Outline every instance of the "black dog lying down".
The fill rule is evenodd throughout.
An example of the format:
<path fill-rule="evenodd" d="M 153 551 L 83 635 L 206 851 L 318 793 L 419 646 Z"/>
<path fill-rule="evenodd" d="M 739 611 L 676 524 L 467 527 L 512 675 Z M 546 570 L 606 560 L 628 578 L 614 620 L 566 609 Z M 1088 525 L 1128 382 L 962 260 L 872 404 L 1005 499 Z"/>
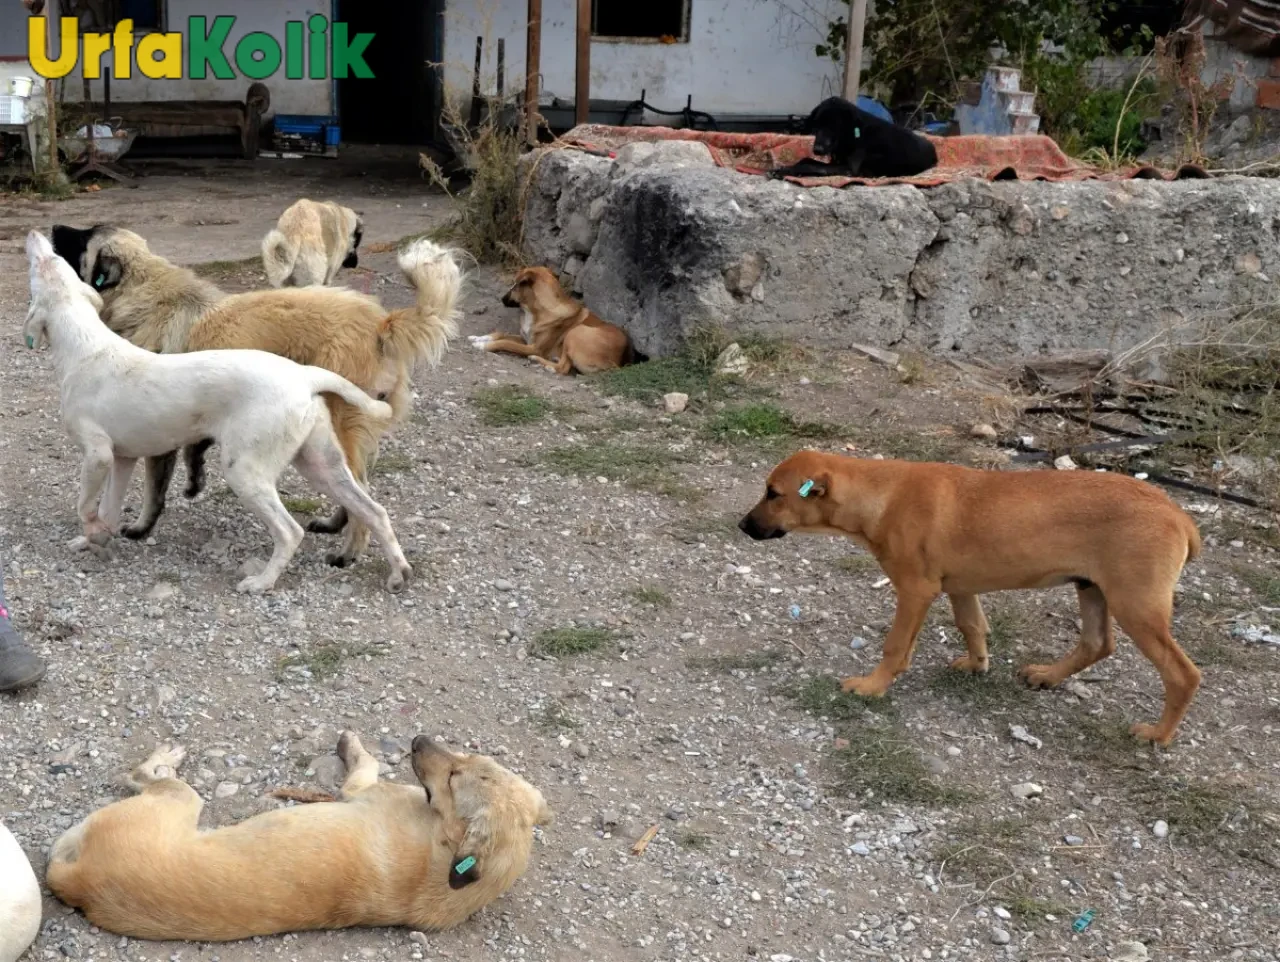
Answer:
<path fill-rule="evenodd" d="M 840 176 L 877 177 L 908 177 L 927 171 L 937 164 L 937 155 L 933 144 L 925 138 L 873 115 L 838 97 L 831 97 L 819 104 L 806 121 L 805 130 L 814 136 L 813 154 L 830 158 L 829 163 L 807 158 L 791 166 L 775 169 L 769 173 L 772 178 Z"/>

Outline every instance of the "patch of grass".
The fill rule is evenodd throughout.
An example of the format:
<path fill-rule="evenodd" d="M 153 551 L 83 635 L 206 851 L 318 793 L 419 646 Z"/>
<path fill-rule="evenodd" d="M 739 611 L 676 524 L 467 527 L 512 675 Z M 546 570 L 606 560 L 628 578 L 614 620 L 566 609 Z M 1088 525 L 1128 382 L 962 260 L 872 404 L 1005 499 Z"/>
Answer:
<path fill-rule="evenodd" d="M 927 367 L 922 356 L 915 354 L 905 354 L 900 357 L 898 368 L 898 374 L 900 382 L 905 385 L 912 385 L 924 382 L 927 376 Z"/>
<path fill-rule="evenodd" d="M 1112 715 L 1095 716 L 1081 715 L 1074 720 L 1078 736 L 1068 750 L 1075 760 L 1099 768 L 1115 771 L 1124 771 L 1137 769 L 1139 760 L 1138 753 L 1147 747 L 1134 738 L 1125 719 Z"/>
<path fill-rule="evenodd" d="M 850 746 L 835 749 L 833 761 L 837 772 L 837 787 L 852 795 L 867 795 L 882 801 L 935 806 L 958 805 L 970 800 L 970 793 L 939 783 L 926 766 L 919 751 L 901 734 L 893 730 L 881 728 L 863 728 L 849 738 Z"/>
<path fill-rule="evenodd" d="M 1237 567 L 1236 572 L 1239 577 L 1251 590 L 1260 603 L 1269 606 L 1280 606 L 1280 578 L 1257 570 L 1245 567 Z"/>
<path fill-rule="evenodd" d="M 1071 908 L 1051 900 L 1020 893 L 1009 895 L 1004 901 L 1005 906 L 1012 915 L 1021 920 L 1035 922 L 1044 921 L 1048 915 L 1061 919 L 1070 918 L 1076 914 Z"/>
<path fill-rule="evenodd" d="M 482 420 L 488 426 L 508 426 L 533 423 L 545 418 L 552 410 L 552 405 L 546 400 L 518 385 L 507 385 L 476 392 L 470 399 L 478 409 Z"/>
<path fill-rule="evenodd" d="M 705 833 L 690 830 L 680 833 L 676 843 L 682 848 L 693 851 L 707 851 L 711 846 L 712 840 L 711 836 Z"/>
<path fill-rule="evenodd" d="M 852 574 L 866 574 L 879 570 L 879 564 L 875 558 L 869 554 L 861 553 L 844 556 L 834 561 L 834 566 L 841 571 Z"/>
<path fill-rule="evenodd" d="M 1146 820 L 1164 819 L 1178 837 L 1195 845 L 1215 848 L 1280 870 L 1280 846 L 1275 829 L 1280 822 L 1280 815 L 1263 797 L 1241 786 L 1214 782 L 1191 781 L 1177 778 L 1150 782 L 1132 792 Z"/>
<path fill-rule="evenodd" d="M 774 649 L 754 653 L 695 656 L 686 659 L 686 666 L 693 670 L 702 670 L 726 673 L 741 671 L 750 673 L 765 670 L 786 661 L 788 656 L 782 651 Z"/>
<path fill-rule="evenodd" d="M 323 504 L 319 499 L 300 497 L 282 496 L 281 501 L 289 512 L 301 514 L 314 514 L 322 510 Z"/>
<path fill-rule="evenodd" d="M 811 354 L 805 348 L 781 338 L 755 334 L 747 334 L 737 338 L 737 342 L 753 366 L 766 368 L 776 373 L 791 372 L 811 361 Z"/>
<path fill-rule="evenodd" d="M 704 543 L 712 539 L 724 540 L 743 537 L 737 526 L 739 516 L 705 516 L 695 517 L 673 526 L 668 530 L 672 537 L 685 544 L 693 544 Z"/>
<path fill-rule="evenodd" d="M 856 439 L 859 448 L 883 454 L 889 458 L 905 460 L 938 462 L 961 461 L 964 445 L 954 432 L 945 433 L 873 428 L 858 431 Z"/>
<path fill-rule="evenodd" d="M 339 643 L 322 643 L 304 650 L 281 657 L 276 664 L 276 679 L 281 682 L 290 680 L 296 673 L 292 669 L 297 669 L 309 674 L 312 680 L 322 681 L 334 676 L 345 659 L 383 653 L 369 647 L 345 648 Z"/>
<path fill-rule="evenodd" d="M 563 703 L 555 699 L 548 699 L 544 704 L 539 712 L 534 714 L 533 721 L 536 727 L 541 731 L 552 734 L 565 731 L 577 730 L 581 727 L 581 723 L 573 717 Z"/>
<path fill-rule="evenodd" d="M 530 654 L 539 657 L 568 658 L 596 652 L 613 645 L 614 635 L 606 629 L 570 627 L 542 631 L 532 642 L 529 647 Z"/>
<path fill-rule="evenodd" d="M 1014 817 L 990 818 L 984 814 L 964 820 L 952 833 L 954 839 L 938 850 L 939 872 L 943 878 L 957 878 L 985 888 L 1005 877 L 1018 872 L 1021 865 L 1032 863 L 1037 854 L 1034 824 L 1025 819 Z"/>
<path fill-rule="evenodd" d="M 989 626 L 989 632 L 987 642 L 989 651 L 993 653 L 1011 651 L 1019 635 L 1026 631 L 1026 626 L 1021 616 L 1017 613 L 1002 609 L 986 612 Z"/>
<path fill-rule="evenodd" d="M 800 422 L 779 406 L 769 403 L 760 402 L 726 409 L 716 414 L 706 425 L 705 430 L 710 437 L 723 442 L 732 442 L 770 440 L 829 439 L 841 436 L 843 432 L 839 427 L 819 422 Z"/>
<path fill-rule="evenodd" d="M 380 454 L 369 473 L 373 476 L 387 476 L 408 473 L 415 467 L 415 460 L 408 455 L 393 451 Z"/>
<path fill-rule="evenodd" d="M 980 675 L 945 667 L 933 671 L 928 682 L 929 689 L 939 695 L 952 696 L 987 712 L 1004 707 L 1012 708 L 1030 697 L 1029 689 L 1007 673 L 989 673 Z"/>
<path fill-rule="evenodd" d="M 858 695 L 844 692 L 838 679 L 830 676 L 818 676 L 792 685 L 784 689 L 783 693 L 794 699 L 800 708 L 818 717 L 824 717 L 834 722 L 864 721 L 869 713 L 888 714 L 894 711 L 891 696 L 876 698 L 864 698 Z"/>
<path fill-rule="evenodd" d="M 682 352 L 675 356 L 627 366 L 597 375 L 594 379 L 604 394 L 653 403 L 669 392 L 686 393 L 691 399 L 716 400 L 759 396 L 766 393 L 762 388 L 748 384 L 739 377 L 716 375 L 715 362 L 729 342 L 723 332 L 712 329 L 703 329 L 690 336 Z"/>
<path fill-rule="evenodd" d="M 231 275 L 236 275 L 246 272 L 258 272 L 261 268 L 261 261 L 260 257 L 255 256 L 238 260 L 219 260 L 193 265 L 190 269 L 198 276 L 208 279 L 214 279 Z"/>
<path fill-rule="evenodd" d="M 660 448 L 603 443 L 573 445 L 547 450 L 541 458 L 543 464 L 560 474 L 575 475 L 591 479 L 602 477 L 611 482 L 619 481 L 635 489 L 649 491 L 682 500 L 691 501 L 701 498 L 703 491 L 685 483 L 670 466 L 679 459 L 671 452 Z"/>
<path fill-rule="evenodd" d="M 662 589 L 652 586 L 643 586 L 630 590 L 631 597 L 639 604 L 663 608 L 669 608 L 672 604 L 672 600 L 669 594 Z"/>
<path fill-rule="evenodd" d="M 1221 517 L 1218 522 L 1218 536 L 1224 542 L 1238 541 L 1274 548 L 1280 548 L 1280 527 L 1268 523 L 1264 528 L 1232 517 Z"/>

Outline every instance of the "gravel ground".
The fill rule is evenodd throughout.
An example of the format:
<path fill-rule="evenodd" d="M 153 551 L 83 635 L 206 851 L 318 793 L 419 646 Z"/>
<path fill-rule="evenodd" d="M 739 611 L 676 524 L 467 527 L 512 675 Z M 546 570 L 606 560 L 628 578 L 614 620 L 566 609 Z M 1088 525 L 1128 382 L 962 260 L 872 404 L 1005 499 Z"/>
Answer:
<path fill-rule="evenodd" d="M 876 706 L 831 697 L 831 677 L 869 670 L 894 607 L 875 564 L 849 546 L 819 538 L 752 544 L 731 526 L 758 496 L 768 466 L 797 439 L 746 440 L 723 426 L 744 398 L 710 396 L 671 416 L 652 402 L 609 396 L 599 381 L 561 379 L 517 359 L 474 354 L 462 338 L 439 371 L 420 373 L 415 416 L 386 441 L 375 486 L 418 573 L 406 595 L 386 595 L 376 557 L 345 573 L 325 567 L 326 537 L 309 535 L 274 593 L 258 600 L 234 593 L 238 568 L 270 547 L 214 471 L 204 500 L 173 503 L 148 544 L 122 544 L 110 565 L 71 553 L 78 458 L 60 426 L 49 359 L 20 347 L 26 300 L 24 231 L 57 221 L 135 225 L 165 255 L 189 264 L 250 258 L 276 213 L 301 194 L 330 196 L 363 210 L 369 243 L 393 242 L 447 217 L 448 202 L 414 182 L 342 177 L 314 164 L 254 171 L 234 166 L 149 177 L 140 190 L 81 194 L 64 204 L 0 197 L 0 556 L 18 623 L 52 667 L 39 689 L 0 701 L 0 814 L 41 871 L 49 843 L 75 820 L 119 796 L 114 778 L 164 740 L 178 740 L 192 752 L 184 774 L 208 801 L 206 821 L 219 824 L 271 807 L 271 788 L 335 782 L 337 731 L 349 726 L 380 751 L 387 778 L 412 779 L 405 746 L 417 732 L 442 733 L 456 746 L 492 754 L 542 788 L 559 816 L 537 845 L 529 873 L 505 899 L 453 933 L 359 930 L 197 946 L 135 942 L 98 931 L 50 897 L 33 959 L 485 959 L 587 960 L 1280 959 L 1278 647 L 1237 638 L 1232 623 L 1263 624 L 1280 597 L 1276 530 L 1264 517 L 1191 500 L 1208 546 L 1183 577 L 1175 632 L 1205 671 L 1205 683 L 1171 751 L 1133 745 L 1126 725 L 1159 714 L 1159 677 L 1130 644 L 1060 692 L 1028 693 L 1012 680 L 1015 665 L 1070 645 L 1077 615 L 1066 591 L 992 597 L 993 673 L 977 682 L 954 678 L 944 668 L 963 646 L 938 605 L 909 674 Z M 966 433 L 988 408 L 980 390 L 929 364 L 898 373 L 847 353 L 764 351 L 743 393 L 768 393 L 799 420 L 844 425 L 819 443 L 869 454 L 995 458 Z M 487 269 L 474 272 L 464 334 L 515 324 L 497 302 L 503 279 Z M 346 280 L 400 306 L 411 299 L 390 254 L 374 254 Z M 231 289 L 262 284 L 254 268 L 224 263 L 210 270 Z M 302 480 L 287 474 L 281 484 L 301 516 L 318 509 Z M 641 856 L 631 846 L 652 825 L 660 831 Z"/>

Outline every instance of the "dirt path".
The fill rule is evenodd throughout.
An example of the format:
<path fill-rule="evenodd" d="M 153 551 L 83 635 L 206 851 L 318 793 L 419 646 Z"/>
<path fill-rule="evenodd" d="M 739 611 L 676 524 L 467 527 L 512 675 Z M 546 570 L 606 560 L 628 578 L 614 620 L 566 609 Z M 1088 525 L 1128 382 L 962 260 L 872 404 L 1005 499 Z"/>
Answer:
<path fill-rule="evenodd" d="M 309 535 L 274 595 L 252 600 L 234 593 L 237 569 L 269 545 L 216 475 L 203 502 L 174 502 L 149 545 L 122 545 L 113 565 L 70 554 L 78 460 L 58 421 L 56 389 L 46 357 L 22 350 L 18 335 L 27 297 L 21 239 L 30 227 L 119 221 L 140 230 L 158 252 L 187 264 L 248 259 L 277 213 L 299 195 L 329 196 L 363 209 L 369 243 L 390 242 L 440 223 L 449 206 L 415 182 L 336 177 L 311 163 L 295 172 L 234 170 L 149 178 L 139 191 L 110 190 L 58 204 L 0 197 L 0 554 L 17 619 L 53 667 L 38 691 L 0 701 L 0 814 L 41 870 L 48 843 L 91 809 L 118 796 L 113 778 L 164 739 L 191 749 L 186 775 L 206 798 L 209 824 L 263 810 L 269 789 L 324 779 L 338 729 L 352 727 L 387 760 L 387 777 L 413 779 L 402 753 L 417 732 L 443 733 L 456 745 L 494 754 L 542 787 L 559 816 L 537 847 L 530 872 L 507 898 L 456 932 L 424 936 L 399 929 L 313 934 L 195 949 L 206 959 L 694 960 L 1109 959 L 1138 939 L 1155 959 L 1276 959 L 1280 936 L 1276 801 L 1280 796 L 1278 650 L 1233 638 L 1227 616 L 1280 600 L 1275 530 L 1190 500 L 1207 536 L 1206 556 L 1185 574 L 1175 629 L 1207 677 L 1173 751 L 1134 747 L 1124 729 L 1159 712 L 1159 678 L 1130 644 L 1065 691 L 1032 694 L 1013 682 L 1013 668 L 1038 652 L 1062 653 L 1075 630 L 1074 600 L 1064 591 L 992 598 L 994 671 L 969 682 L 944 669 L 962 646 L 939 605 L 912 668 L 882 705 L 831 699 L 829 676 L 864 672 L 875 662 L 894 604 L 871 560 L 832 540 L 751 543 L 732 528 L 779 453 L 806 442 L 891 455 L 991 458 L 966 440 L 967 426 L 984 415 L 983 391 L 928 365 L 895 373 L 864 359 L 760 342 L 746 386 L 710 388 L 699 370 L 664 367 L 611 382 L 560 379 L 517 360 L 474 354 L 461 339 L 440 371 L 420 374 L 415 416 L 386 443 L 375 485 L 419 574 L 407 595 L 385 595 L 377 559 L 342 573 L 323 564 L 327 538 Z M 50 898 L 34 958 L 175 959 L 195 947 L 138 943 L 99 932 Z M 498 303 L 501 277 L 475 272 L 464 334 L 513 323 Z M 385 253 L 345 279 L 394 305 L 408 303 L 408 290 Z M 666 417 L 650 395 L 679 378 L 694 386 L 691 411 Z M 230 288 L 260 283 L 254 268 L 223 264 L 211 270 Z M 283 480 L 301 514 L 318 508 L 299 478 Z M 662 830 L 642 858 L 630 846 L 651 824 Z M 1039 799 L 1016 800 L 1014 785 L 1039 784 Z M 1044 742 L 1040 748 L 1010 738 L 1013 724 Z M 1094 921 L 1077 935 L 1071 922 L 1089 908 Z"/>

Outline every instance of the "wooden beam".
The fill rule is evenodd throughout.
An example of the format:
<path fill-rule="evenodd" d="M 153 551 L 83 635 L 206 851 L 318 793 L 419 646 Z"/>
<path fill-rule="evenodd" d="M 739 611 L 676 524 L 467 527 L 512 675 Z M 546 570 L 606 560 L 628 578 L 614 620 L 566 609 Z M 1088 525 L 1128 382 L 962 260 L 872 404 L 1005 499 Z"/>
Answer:
<path fill-rule="evenodd" d="M 851 102 L 855 101 L 859 92 L 867 4 L 867 0 L 851 0 L 850 15 L 847 26 L 846 47 L 846 58 L 843 91 L 843 98 Z"/>
<path fill-rule="evenodd" d="M 542 0 L 528 0 L 527 46 L 526 51 L 525 122 L 525 133 L 529 145 L 537 145 L 538 106 L 542 23 Z"/>
<path fill-rule="evenodd" d="M 578 0 L 577 5 L 576 31 L 575 92 L 575 123 L 579 125 L 587 123 L 589 119 L 590 85 L 590 72 L 592 0 Z"/>

